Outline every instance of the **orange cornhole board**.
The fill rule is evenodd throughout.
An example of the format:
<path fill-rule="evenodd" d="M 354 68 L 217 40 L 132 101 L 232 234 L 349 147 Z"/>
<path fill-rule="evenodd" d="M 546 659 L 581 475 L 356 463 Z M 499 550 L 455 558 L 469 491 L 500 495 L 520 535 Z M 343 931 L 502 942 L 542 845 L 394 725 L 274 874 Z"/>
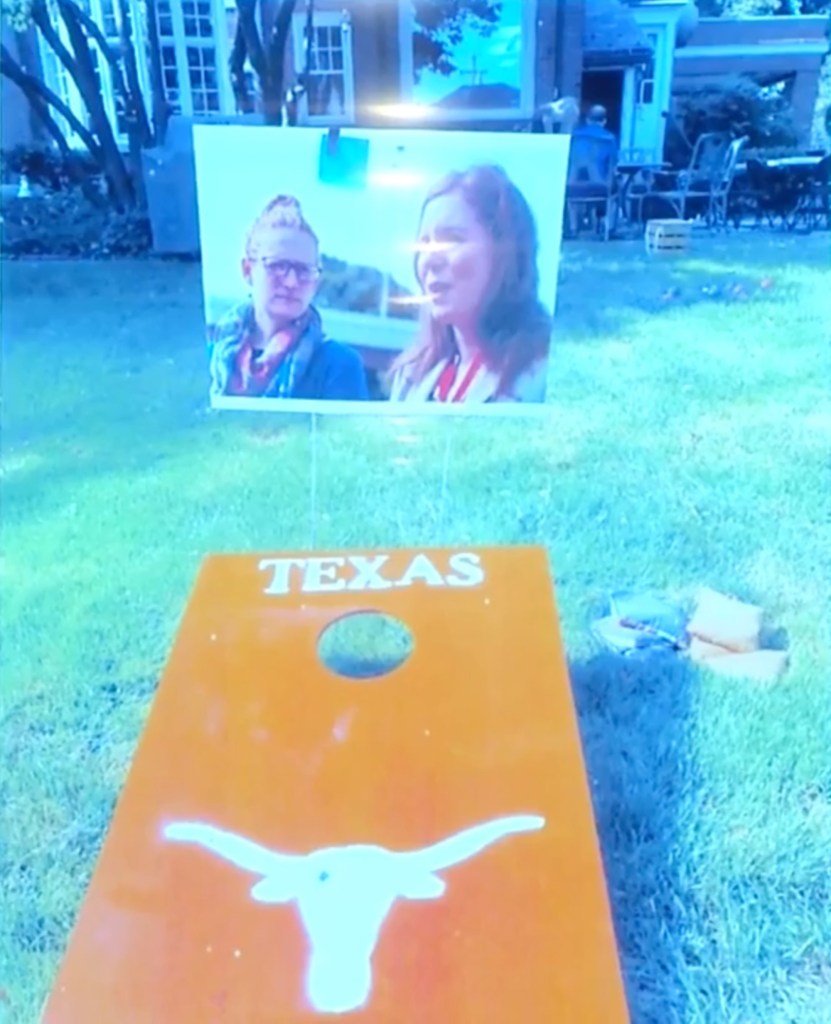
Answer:
<path fill-rule="evenodd" d="M 202 567 L 43 1020 L 48 1024 L 266 1024 L 344 1018 L 390 1024 L 621 1024 L 628 1019 L 586 777 L 544 549 L 494 549 L 207 557 Z M 319 661 L 316 644 L 324 628 L 347 613 L 378 610 L 403 620 L 414 636 L 414 652 L 399 668 L 381 678 L 351 681 L 332 672 Z"/>

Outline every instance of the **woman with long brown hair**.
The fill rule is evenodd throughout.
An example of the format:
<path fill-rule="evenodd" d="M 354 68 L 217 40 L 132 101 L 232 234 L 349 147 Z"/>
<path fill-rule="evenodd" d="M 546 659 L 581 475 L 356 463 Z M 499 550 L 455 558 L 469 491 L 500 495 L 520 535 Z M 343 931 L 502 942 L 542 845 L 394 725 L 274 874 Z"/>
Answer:
<path fill-rule="evenodd" d="M 415 274 L 424 296 L 418 341 L 393 363 L 390 390 L 391 401 L 486 402 L 501 401 L 544 402 L 552 319 L 538 297 L 537 232 L 533 214 L 524 196 L 501 167 L 485 165 L 449 174 L 431 189 L 422 207 L 415 261 Z"/>

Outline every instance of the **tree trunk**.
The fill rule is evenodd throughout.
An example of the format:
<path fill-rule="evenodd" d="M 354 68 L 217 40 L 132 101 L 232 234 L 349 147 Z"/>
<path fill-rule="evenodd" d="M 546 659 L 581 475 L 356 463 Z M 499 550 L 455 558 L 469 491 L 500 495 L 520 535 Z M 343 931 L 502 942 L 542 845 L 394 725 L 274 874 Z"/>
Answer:
<path fill-rule="evenodd" d="M 266 56 L 266 64 L 268 69 L 267 84 L 263 82 L 263 104 L 266 124 L 281 125 L 283 108 L 285 100 L 285 80 L 284 76 L 286 47 L 291 34 L 291 26 L 296 0 L 282 0 L 269 38 Z"/>
<path fill-rule="evenodd" d="M 245 72 L 245 62 L 247 54 L 245 35 L 238 19 L 229 62 L 229 71 L 238 113 L 245 114 L 254 113 L 255 109 L 254 99 L 248 88 Z"/>
<path fill-rule="evenodd" d="M 146 111 L 137 69 L 130 4 L 124 0 L 115 0 L 114 8 L 117 13 L 121 51 L 124 64 L 127 92 L 126 98 L 130 105 L 129 117 L 135 121 L 137 140 L 140 147 L 152 146 L 153 137 Z"/>
<path fill-rule="evenodd" d="M 59 9 L 66 27 L 75 57 L 75 80 L 90 116 L 93 131 L 101 147 L 103 170 L 108 183 L 113 201 L 121 208 L 129 208 L 135 205 L 135 193 L 121 153 L 117 144 L 103 104 L 91 58 L 88 40 L 74 4 L 60 3 Z"/>
<path fill-rule="evenodd" d="M 146 209 L 147 205 L 142 163 L 142 148 L 151 143 L 151 131 L 147 119 L 136 66 L 129 7 L 123 0 L 115 0 L 114 8 L 117 18 L 121 50 L 124 63 L 127 88 L 125 98 L 127 106 L 125 113 L 127 127 L 132 175 L 138 206 L 142 209 Z"/>
<path fill-rule="evenodd" d="M 171 109 L 166 97 L 161 59 L 160 45 L 158 35 L 158 20 L 155 0 L 145 0 L 147 51 L 146 55 L 150 71 L 150 79 L 151 83 L 153 136 L 155 145 L 160 146 L 164 144 Z"/>

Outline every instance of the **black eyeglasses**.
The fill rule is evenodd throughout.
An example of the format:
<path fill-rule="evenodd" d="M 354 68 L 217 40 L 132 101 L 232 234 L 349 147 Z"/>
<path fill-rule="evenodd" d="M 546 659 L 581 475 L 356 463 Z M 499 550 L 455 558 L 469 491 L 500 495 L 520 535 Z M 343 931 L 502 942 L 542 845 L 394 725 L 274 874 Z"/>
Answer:
<path fill-rule="evenodd" d="M 302 284 L 309 284 L 320 276 L 321 268 L 315 265 L 287 260 L 264 257 L 257 260 L 270 276 L 282 280 L 286 279 L 293 270 L 298 282 Z"/>

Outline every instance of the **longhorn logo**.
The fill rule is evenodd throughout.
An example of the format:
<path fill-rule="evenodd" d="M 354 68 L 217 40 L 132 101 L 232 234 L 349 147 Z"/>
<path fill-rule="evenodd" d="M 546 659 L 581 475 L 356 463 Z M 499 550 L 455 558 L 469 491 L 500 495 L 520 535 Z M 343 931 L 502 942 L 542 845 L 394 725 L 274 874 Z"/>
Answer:
<path fill-rule="evenodd" d="M 542 829 L 546 819 L 535 815 L 512 815 L 476 825 L 430 846 L 413 852 L 400 852 L 373 845 L 351 845 L 319 849 L 302 856 L 273 851 L 239 835 L 206 824 L 176 821 L 162 830 L 168 840 L 197 844 L 240 868 L 263 877 L 251 888 L 251 895 L 257 902 L 283 904 L 295 901 L 310 945 L 304 990 L 312 1007 L 320 1013 L 343 1013 L 363 1007 L 372 992 L 372 957 L 385 919 L 396 899 L 434 899 L 443 895 L 447 884 L 435 873 L 466 860 L 510 834 Z"/>

